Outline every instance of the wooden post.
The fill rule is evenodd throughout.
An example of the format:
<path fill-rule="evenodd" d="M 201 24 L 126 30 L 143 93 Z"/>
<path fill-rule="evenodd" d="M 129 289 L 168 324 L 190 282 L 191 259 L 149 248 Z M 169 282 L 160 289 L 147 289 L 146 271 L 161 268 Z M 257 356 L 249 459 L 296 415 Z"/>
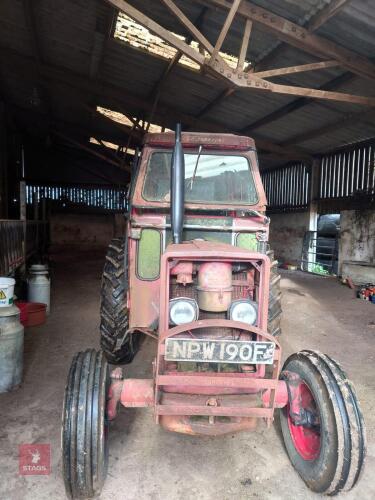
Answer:
<path fill-rule="evenodd" d="M 308 271 L 312 272 L 314 266 L 316 261 L 316 252 L 317 242 L 315 238 L 317 237 L 317 225 L 318 221 L 317 200 L 319 195 L 319 191 L 320 169 L 321 162 L 320 158 L 314 158 L 310 168 L 311 168 L 310 183 L 310 201 L 308 209 L 309 211 L 309 226 L 308 230 L 314 232 L 314 233 L 308 256 L 309 260 L 308 265 Z"/>

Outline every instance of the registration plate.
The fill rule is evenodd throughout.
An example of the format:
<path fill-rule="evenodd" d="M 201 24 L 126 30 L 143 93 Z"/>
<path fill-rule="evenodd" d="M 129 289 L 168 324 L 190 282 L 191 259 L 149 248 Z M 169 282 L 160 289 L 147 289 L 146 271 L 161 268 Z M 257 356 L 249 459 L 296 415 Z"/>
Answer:
<path fill-rule="evenodd" d="M 185 361 L 204 362 L 227 363 L 250 364 L 272 364 L 274 356 L 275 343 L 271 342 L 231 340 L 216 340 L 169 338 L 166 341 L 165 359 L 168 361 Z"/>

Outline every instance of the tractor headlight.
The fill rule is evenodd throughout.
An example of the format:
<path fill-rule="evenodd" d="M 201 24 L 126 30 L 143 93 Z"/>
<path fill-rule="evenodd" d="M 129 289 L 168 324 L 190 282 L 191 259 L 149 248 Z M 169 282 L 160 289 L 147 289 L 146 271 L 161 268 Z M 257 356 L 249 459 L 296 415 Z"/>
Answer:
<path fill-rule="evenodd" d="M 238 300 L 231 303 L 229 310 L 229 319 L 234 321 L 238 321 L 253 325 L 257 322 L 258 312 L 258 306 L 256 302 L 249 300 Z"/>
<path fill-rule="evenodd" d="M 169 301 L 169 316 L 171 324 L 178 325 L 182 324 L 189 323 L 198 319 L 199 314 L 199 310 L 197 302 L 193 299 L 187 298 L 176 298 Z"/>

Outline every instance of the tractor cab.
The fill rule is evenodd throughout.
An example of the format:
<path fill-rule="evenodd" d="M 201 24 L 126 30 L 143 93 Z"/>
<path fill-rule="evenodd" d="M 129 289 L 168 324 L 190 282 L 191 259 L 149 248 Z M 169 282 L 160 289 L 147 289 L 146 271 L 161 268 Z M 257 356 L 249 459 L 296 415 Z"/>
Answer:
<path fill-rule="evenodd" d="M 180 139 L 175 144 L 175 134 L 171 133 L 147 134 L 132 188 L 131 207 L 128 229 L 129 241 L 129 280 L 133 293 L 129 319 L 130 327 L 155 328 L 159 321 L 159 296 L 157 292 L 160 286 L 161 257 L 172 243 L 204 241 L 206 248 L 217 248 L 217 244 L 227 244 L 234 250 L 238 248 L 265 255 L 267 251 L 269 220 L 265 215 L 266 200 L 260 176 L 254 141 L 250 138 L 226 134 L 182 133 Z M 277 335 L 280 331 L 280 304 L 276 304 L 278 295 L 278 281 L 274 280 L 275 294 L 272 328 Z M 245 292 L 237 286 L 234 296 L 246 299 Z M 190 293 L 191 286 L 186 284 L 178 293 Z M 240 277 L 238 272 L 234 277 Z"/>

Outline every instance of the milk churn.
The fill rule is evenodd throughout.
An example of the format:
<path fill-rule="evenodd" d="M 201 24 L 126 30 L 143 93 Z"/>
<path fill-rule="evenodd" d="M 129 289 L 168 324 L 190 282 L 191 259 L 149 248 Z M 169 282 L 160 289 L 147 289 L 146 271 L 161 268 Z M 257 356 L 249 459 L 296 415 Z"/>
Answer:
<path fill-rule="evenodd" d="M 28 301 L 33 302 L 37 302 L 46 304 L 47 306 L 46 312 L 49 314 L 50 308 L 50 280 L 48 270 L 48 265 L 36 264 L 31 266 L 29 270 L 28 289 Z"/>
<path fill-rule="evenodd" d="M 12 305 L 13 306 L 0 308 L 0 393 L 6 392 L 11 390 L 21 383 L 22 379 L 23 365 L 24 328 L 20 322 L 20 311 L 16 306 Z"/>

